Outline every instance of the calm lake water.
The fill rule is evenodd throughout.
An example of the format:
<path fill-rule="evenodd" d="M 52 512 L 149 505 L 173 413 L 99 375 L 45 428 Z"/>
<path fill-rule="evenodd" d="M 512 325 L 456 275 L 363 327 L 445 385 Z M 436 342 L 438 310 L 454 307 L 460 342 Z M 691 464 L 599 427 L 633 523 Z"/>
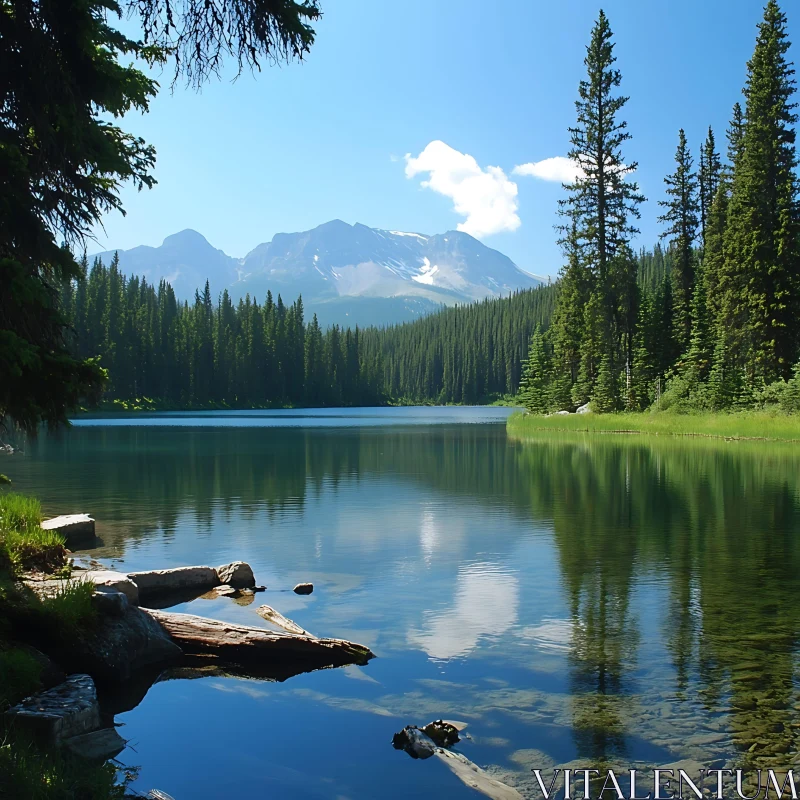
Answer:
<path fill-rule="evenodd" d="M 117 716 L 133 746 L 120 759 L 142 768 L 135 789 L 161 788 L 180 800 L 247 798 L 330 798 L 477 797 L 437 760 L 415 761 L 391 748 L 391 735 L 404 726 L 442 717 L 469 722 L 460 752 L 527 796 L 534 796 L 531 767 L 690 763 L 711 767 L 797 767 L 800 724 L 798 661 L 800 622 L 800 447 L 789 445 L 550 433 L 521 442 L 506 437 L 506 408 L 416 408 L 152 415 L 82 418 L 60 438 L 43 438 L 3 466 L 19 490 L 39 494 L 48 513 L 92 512 L 104 544 L 93 555 L 123 570 L 247 560 L 268 590 L 248 606 L 227 598 L 193 601 L 176 609 L 266 627 L 254 608 L 266 602 L 317 635 L 346 637 L 369 645 L 378 656 L 368 666 L 313 672 L 280 683 L 216 677 L 158 682 L 136 707 Z M 301 580 L 315 583 L 313 595 L 299 598 L 290 589 Z"/>

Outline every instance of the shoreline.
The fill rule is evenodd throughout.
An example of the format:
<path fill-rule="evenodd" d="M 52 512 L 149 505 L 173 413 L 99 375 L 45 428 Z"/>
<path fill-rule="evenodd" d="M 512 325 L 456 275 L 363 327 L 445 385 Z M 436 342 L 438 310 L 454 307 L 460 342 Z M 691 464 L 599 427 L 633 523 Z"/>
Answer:
<path fill-rule="evenodd" d="M 517 412 L 509 416 L 506 425 L 508 434 L 522 437 L 547 432 L 637 436 L 648 436 L 792 444 L 800 444 L 800 416 L 768 411 L 742 411 L 729 413 L 680 414 L 666 412 L 624 412 L 609 414 L 534 415 L 524 412 Z"/>

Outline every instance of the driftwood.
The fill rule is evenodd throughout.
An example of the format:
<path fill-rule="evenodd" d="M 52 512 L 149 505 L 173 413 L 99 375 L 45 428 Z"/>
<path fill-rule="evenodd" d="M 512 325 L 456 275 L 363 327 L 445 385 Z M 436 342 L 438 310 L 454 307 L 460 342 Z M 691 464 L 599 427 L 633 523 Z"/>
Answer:
<path fill-rule="evenodd" d="M 493 800 L 522 800 L 522 795 L 515 789 L 491 777 L 483 770 L 460 753 L 454 752 L 447 748 L 459 741 L 458 726 L 442 720 L 437 720 L 421 728 L 414 726 L 408 726 L 394 735 L 392 742 L 395 749 L 402 749 L 414 759 L 438 758 L 466 785 Z"/>
<path fill-rule="evenodd" d="M 292 634 L 310 637 L 315 639 L 318 638 L 303 629 L 293 621 L 287 618 L 269 605 L 262 605 L 256 610 L 259 615 L 266 620 Z"/>
<path fill-rule="evenodd" d="M 492 778 L 483 770 L 461 754 L 440 748 L 436 748 L 435 756 L 445 763 L 452 772 L 466 785 L 493 800 L 522 800 L 522 795 L 514 788 Z"/>
<path fill-rule="evenodd" d="M 252 664 L 268 672 L 279 665 L 278 672 L 292 674 L 319 668 L 352 664 L 365 665 L 374 655 L 366 646 L 339 639 L 318 638 L 305 634 L 278 633 L 259 628 L 238 625 L 191 615 L 152 610 L 146 611 L 158 622 L 187 656 L 212 657 L 224 663 L 237 664 Z"/>

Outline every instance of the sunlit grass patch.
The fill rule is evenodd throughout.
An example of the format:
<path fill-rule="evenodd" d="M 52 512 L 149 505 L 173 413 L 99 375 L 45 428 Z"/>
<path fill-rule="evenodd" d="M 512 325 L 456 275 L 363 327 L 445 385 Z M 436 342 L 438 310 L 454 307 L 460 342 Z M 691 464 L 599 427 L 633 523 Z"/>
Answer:
<path fill-rule="evenodd" d="M 724 413 L 703 413 L 652 412 L 599 414 L 595 413 L 539 416 L 521 413 L 511 414 L 506 425 L 510 433 L 522 435 L 528 432 L 548 430 L 600 433 L 631 433 L 691 436 L 705 436 L 735 439 L 762 439 L 800 442 L 800 415 L 786 413 L 778 410 L 772 411 L 761 410 Z"/>
<path fill-rule="evenodd" d="M 27 569 L 37 569 L 47 571 L 56 570 L 66 562 L 65 539 L 57 532 L 43 530 L 40 525 L 42 518 L 41 506 L 37 499 L 16 493 L 0 493 L 0 571 L 18 572 Z"/>

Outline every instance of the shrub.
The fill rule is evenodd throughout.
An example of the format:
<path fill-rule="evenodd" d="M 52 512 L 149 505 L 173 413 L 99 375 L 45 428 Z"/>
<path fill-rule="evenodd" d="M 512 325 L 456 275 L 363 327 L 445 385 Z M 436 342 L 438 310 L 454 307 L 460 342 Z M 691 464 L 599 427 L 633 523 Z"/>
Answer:
<path fill-rule="evenodd" d="M 785 388 L 782 393 L 780 400 L 781 407 L 786 411 L 791 412 L 800 412 L 800 361 L 794 368 L 793 376 L 787 383 Z"/>

